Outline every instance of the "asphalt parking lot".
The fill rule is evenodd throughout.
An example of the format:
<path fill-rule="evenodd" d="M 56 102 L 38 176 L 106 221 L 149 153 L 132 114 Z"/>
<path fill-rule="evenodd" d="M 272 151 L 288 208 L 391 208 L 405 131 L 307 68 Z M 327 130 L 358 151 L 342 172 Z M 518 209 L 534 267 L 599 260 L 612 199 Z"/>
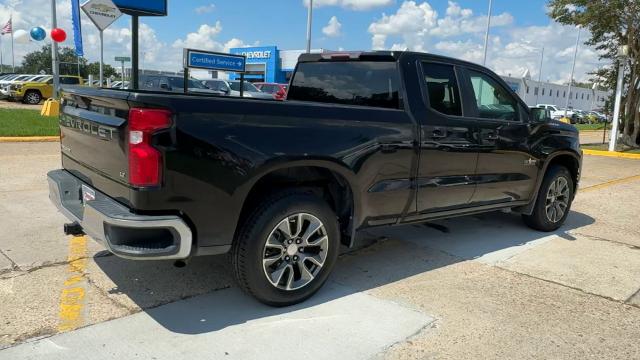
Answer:
<path fill-rule="evenodd" d="M 362 248 L 342 254 L 331 280 L 317 296 L 302 305 L 284 309 L 267 308 L 244 295 L 234 285 L 225 257 L 197 258 L 187 268 L 175 268 L 171 262 L 130 262 L 110 255 L 90 239 L 65 237 L 61 232 L 65 218 L 49 203 L 45 172 L 59 167 L 59 143 L 0 143 L 0 320 L 0 359 L 205 358 L 260 359 L 305 357 L 310 359 L 539 358 L 640 358 L 640 160 L 586 156 L 581 187 L 566 225 L 556 233 L 544 234 L 527 229 L 515 214 L 494 213 L 436 222 L 432 224 L 380 229 L 362 234 Z"/>

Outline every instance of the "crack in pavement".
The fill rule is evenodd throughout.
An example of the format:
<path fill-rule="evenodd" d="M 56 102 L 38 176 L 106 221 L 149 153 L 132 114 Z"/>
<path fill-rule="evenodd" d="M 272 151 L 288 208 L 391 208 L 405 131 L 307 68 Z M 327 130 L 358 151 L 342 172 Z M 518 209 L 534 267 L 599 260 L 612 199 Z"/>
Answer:
<path fill-rule="evenodd" d="M 639 296 L 640 296 L 640 287 L 637 291 L 633 294 L 627 299 L 625 301 L 628 305 L 635 306 L 636 306 L 635 304 L 631 304 L 630 302 L 634 297 Z M 640 306 L 639 307 L 640 309 Z"/>
<path fill-rule="evenodd" d="M 577 291 L 587 295 L 598 297 L 609 301 L 628 306 L 636 308 L 640 310 L 640 305 L 632 304 L 627 302 L 629 299 L 623 301 L 608 296 L 590 292 L 583 289 L 565 284 L 552 280 L 546 279 L 532 275 L 504 268 L 499 266 L 495 266 L 496 268 L 519 275 L 556 285 Z"/>
<path fill-rule="evenodd" d="M 71 263 L 67 260 L 62 261 L 54 262 L 46 262 L 37 266 L 26 269 L 21 269 L 16 264 L 17 270 L 13 270 L 13 269 L 8 272 L 0 272 L 0 275 L 5 275 L 13 271 L 20 272 L 20 273 L 14 276 L 8 277 L 0 277 L 0 280 L 11 278 L 15 278 L 25 276 L 40 270 L 68 265 Z M 106 252 L 102 251 L 92 256 L 80 257 L 73 260 L 88 260 L 94 258 L 101 258 L 105 257 L 114 256 L 113 254 Z M 0 249 L 0 253 L 4 254 Z"/>
<path fill-rule="evenodd" d="M 570 234 L 582 236 L 588 238 L 592 240 L 598 241 L 609 242 L 627 247 L 633 250 L 640 250 L 640 246 L 635 245 L 622 242 L 621 241 L 613 240 L 592 235 L 585 234 L 578 232 L 571 231 Z"/>
<path fill-rule="evenodd" d="M 21 271 L 20 267 L 7 255 L 4 251 L 0 250 L 0 254 L 6 258 L 10 263 L 11 265 L 11 269 L 4 269 L 0 270 L 0 275 L 14 271 Z"/>

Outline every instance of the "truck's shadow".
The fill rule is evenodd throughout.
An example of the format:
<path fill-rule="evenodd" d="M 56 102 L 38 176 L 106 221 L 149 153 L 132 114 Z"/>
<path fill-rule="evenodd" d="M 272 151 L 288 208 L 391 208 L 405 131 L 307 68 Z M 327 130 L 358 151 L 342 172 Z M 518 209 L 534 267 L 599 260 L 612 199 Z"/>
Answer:
<path fill-rule="evenodd" d="M 132 301 L 156 321 L 170 331 L 185 334 L 197 334 L 215 331 L 254 320 L 300 310 L 342 298 L 358 292 L 381 286 L 419 274 L 474 258 L 489 263 L 501 260 L 500 249 L 508 256 L 520 246 L 544 241 L 551 235 L 556 235 L 568 241 L 574 240 L 569 231 L 594 223 L 594 219 L 581 213 L 572 212 L 566 224 L 561 230 L 550 234 L 533 231 L 523 225 L 519 216 L 497 213 L 440 221 L 432 225 L 417 225 L 380 229 L 363 233 L 362 242 L 366 245 L 342 255 L 331 279 L 318 294 L 303 304 L 280 309 L 264 306 L 238 290 L 233 281 L 227 258 L 223 256 L 194 259 L 188 267 L 181 269 L 173 267 L 172 262 L 138 262 L 123 260 L 113 256 L 96 256 L 94 260 L 116 287 L 103 289 L 123 301 Z"/>

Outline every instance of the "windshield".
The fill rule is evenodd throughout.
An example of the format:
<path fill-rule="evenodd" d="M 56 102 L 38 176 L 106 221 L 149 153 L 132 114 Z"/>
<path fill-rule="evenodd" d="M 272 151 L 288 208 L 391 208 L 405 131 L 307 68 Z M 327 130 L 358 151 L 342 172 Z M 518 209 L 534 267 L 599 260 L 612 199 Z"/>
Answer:
<path fill-rule="evenodd" d="M 170 85 L 172 88 L 176 88 L 183 89 L 184 87 L 184 80 L 183 78 L 175 77 L 170 77 L 169 80 Z M 191 89 L 195 88 L 196 89 L 207 89 L 201 82 L 194 79 L 189 79 L 189 88 Z"/>
<path fill-rule="evenodd" d="M 253 84 L 248 82 L 244 82 L 243 90 L 249 92 L 261 92 Z M 230 86 L 233 91 L 240 91 L 240 82 L 238 81 L 232 81 L 234 82 L 230 82 Z"/>

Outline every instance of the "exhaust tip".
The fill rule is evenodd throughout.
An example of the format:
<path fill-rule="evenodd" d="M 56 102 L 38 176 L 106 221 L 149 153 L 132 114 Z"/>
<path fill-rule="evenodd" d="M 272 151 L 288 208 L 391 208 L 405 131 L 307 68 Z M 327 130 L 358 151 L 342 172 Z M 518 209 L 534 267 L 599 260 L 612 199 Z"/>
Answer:
<path fill-rule="evenodd" d="M 183 268 L 187 266 L 188 262 L 185 260 L 178 260 L 174 262 L 174 267 L 179 268 Z"/>
<path fill-rule="evenodd" d="M 63 227 L 65 235 L 77 236 L 81 236 L 85 235 L 85 234 L 82 227 L 79 223 L 75 222 L 71 223 L 67 223 L 63 225 L 65 226 Z"/>

